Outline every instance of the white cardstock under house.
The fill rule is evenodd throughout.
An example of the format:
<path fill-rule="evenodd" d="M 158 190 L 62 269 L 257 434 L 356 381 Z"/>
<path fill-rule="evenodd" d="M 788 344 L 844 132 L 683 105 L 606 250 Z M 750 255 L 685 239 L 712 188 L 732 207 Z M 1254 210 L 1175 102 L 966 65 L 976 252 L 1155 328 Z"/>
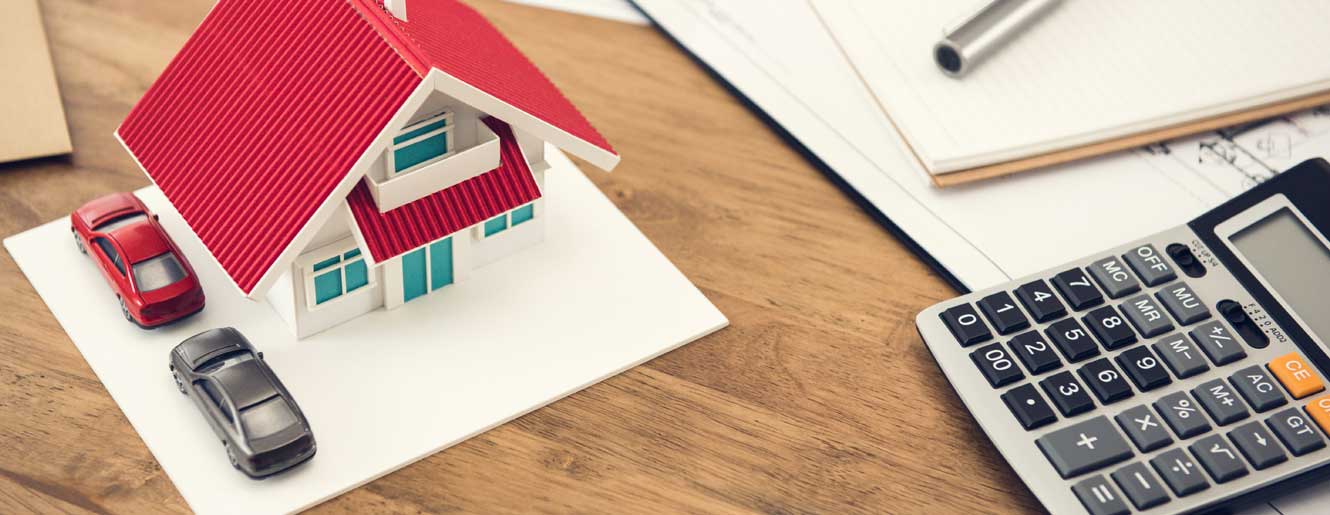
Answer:
<path fill-rule="evenodd" d="M 379 309 L 300 341 L 266 303 L 245 299 L 157 188 L 137 192 L 193 265 L 208 298 L 203 312 L 157 330 L 143 330 L 126 321 L 96 267 L 69 239 L 69 219 L 60 219 L 4 240 L 10 253 L 191 508 L 201 514 L 241 513 L 256 514 L 287 513 L 304 509 L 721 328 L 727 320 L 561 153 L 548 147 L 549 169 L 544 186 L 549 203 L 543 214 L 547 242 L 476 270 L 449 295 L 427 295 L 391 310 Z M 177 391 L 167 368 L 167 353 L 182 340 L 205 329 L 235 326 L 262 352 L 309 420 L 319 447 L 316 456 L 306 463 L 266 480 L 251 480 L 230 467 L 225 452 L 196 406 Z M 70 456 L 70 470 L 79 475 L 78 457 Z"/>

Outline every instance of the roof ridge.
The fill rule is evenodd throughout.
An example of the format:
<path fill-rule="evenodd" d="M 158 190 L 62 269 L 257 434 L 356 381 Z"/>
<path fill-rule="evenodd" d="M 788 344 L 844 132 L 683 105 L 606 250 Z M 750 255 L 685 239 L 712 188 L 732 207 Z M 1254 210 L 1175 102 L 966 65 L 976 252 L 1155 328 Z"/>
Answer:
<path fill-rule="evenodd" d="M 401 25 L 399 20 L 384 8 L 379 0 L 346 0 L 383 40 L 396 53 L 423 79 L 429 72 L 432 67 L 421 55 L 419 45 Z M 388 29 L 388 24 L 393 24 L 397 30 Z"/>

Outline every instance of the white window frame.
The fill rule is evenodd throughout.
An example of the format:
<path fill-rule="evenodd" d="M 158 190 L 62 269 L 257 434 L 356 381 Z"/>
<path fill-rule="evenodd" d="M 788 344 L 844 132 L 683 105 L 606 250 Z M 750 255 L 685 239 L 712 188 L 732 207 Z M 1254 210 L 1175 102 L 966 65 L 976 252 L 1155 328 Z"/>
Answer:
<path fill-rule="evenodd" d="M 389 141 L 389 147 L 387 153 L 387 175 L 389 179 L 410 173 L 435 163 L 451 156 L 457 152 L 453 130 L 455 123 L 453 112 L 449 110 L 445 110 L 402 128 Z M 445 133 L 448 150 L 445 154 L 417 164 L 405 170 L 396 171 L 395 156 L 397 150 L 419 142 L 425 139 L 436 136 L 441 133 Z M 437 122 L 445 119 L 444 127 L 423 134 L 401 143 L 393 143 L 393 139 L 422 126 Z"/>
<path fill-rule="evenodd" d="M 536 204 L 539 199 L 523 204 L 519 205 L 508 210 L 502 214 L 487 218 L 474 226 L 473 233 L 476 240 L 481 240 L 497 238 L 511 231 L 514 227 L 511 218 L 512 213 L 518 209 L 528 206 L 532 206 L 532 217 L 527 222 L 534 221 L 538 216 L 538 210 Z M 504 229 L 492 235 L 485 235 L 485 223 L 499 216 L 505 217 L 506 225 Z"/>
<path fill-rule="evenodd" d="M 300 262 L 300 267 L 303 277 L 307 310 L 311 312 L 334 305 L 350 297 L 373 289 L 376 284 L 374 269 L 366 259 L 365 250 L 361 249 L 359 260 L 364 261 L 366 265 L 367 284 L 355 290 L 347 291 L 344 268 L 349 262 L 342 256 L 346 253 L 359 248 L 354 239 L 348 238 L 320 248 L 301 257 Z M 315 277 L 327 273 L 336 270 L 342 273 L 342 293 L 338 296 L 323 303 L 318 303 L 315 285 Z M 324 269 L 315 271 L 314 266 L 335 256 L 340 257 L 339 263 Z"/>

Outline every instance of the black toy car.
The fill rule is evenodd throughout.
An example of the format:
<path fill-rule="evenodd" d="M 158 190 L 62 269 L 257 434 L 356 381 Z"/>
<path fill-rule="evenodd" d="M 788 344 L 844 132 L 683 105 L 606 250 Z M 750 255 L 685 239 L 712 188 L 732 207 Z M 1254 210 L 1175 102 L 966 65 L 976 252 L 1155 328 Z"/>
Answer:
<path fill-rule="evenodd" d="M 263 359 L 263 354 L 256 351 L 244 336 L 233 327 L 205 331 L 183 341 L 170 352 L 170 368 L 178 389 L 194 400 L 222 442 L 232 465 L 250 477 L 259 478 L 280 472 L 308 460 L 315 454 L 316 444 L 308 422 L 290 394 Z"/>

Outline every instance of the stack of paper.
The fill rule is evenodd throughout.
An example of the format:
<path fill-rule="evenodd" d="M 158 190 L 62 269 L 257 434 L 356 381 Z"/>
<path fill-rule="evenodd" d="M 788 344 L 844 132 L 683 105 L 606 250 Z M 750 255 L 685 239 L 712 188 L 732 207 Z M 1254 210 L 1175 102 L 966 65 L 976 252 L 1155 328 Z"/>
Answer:
<path fill-rule="evenodd" d="M 976 0 L 911 1 L 907 0 L 811 0 L 821 18 L 925 170 L 936 175 L 1081 148 L 1060 162 L 1250 120 L 1231 119 L 1223 116 L 1285 103 L 1282 113 L 1305 109 L 1330 100 L 1330 67 L 1330 33 L 1324 22 L 1330 18 L 1330 3 L 1318 0 L 1283 0 L 1271 2 L 1214 2 L 1202 0 L 1065 1 L 962 79 L 945 77 L 932 60 L 931 50 L 945 27 L 976 9 Z M 1116 147 L 1086 147 L 1170 128 L 1179 129 L 1156 138 L 1136 139 Z M 1219 125 L 1196 124 L 1220 118 Z M 1267 111 L 1253 116 L 1263 118 L 1275 113 Z"/>

